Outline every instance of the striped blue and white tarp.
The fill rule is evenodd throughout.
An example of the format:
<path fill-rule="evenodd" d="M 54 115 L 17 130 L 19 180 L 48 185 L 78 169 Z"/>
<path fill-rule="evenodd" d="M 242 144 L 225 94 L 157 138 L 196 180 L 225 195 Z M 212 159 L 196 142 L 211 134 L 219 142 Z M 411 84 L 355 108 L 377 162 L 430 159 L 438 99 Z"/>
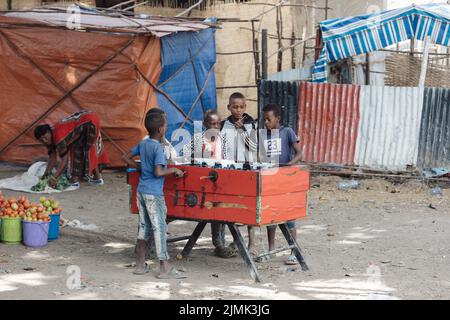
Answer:
<path fill-rule="evenodd" d="M 377 13 L 338 19 L 327 20 L 320 23 L 324 47 L 313 69 L 313 82 L 327 82 L 327 62 L 332 62 L 358 55 L 373 52 L 413 37 L 422 41 L 429 36 L 432 43 L 446 46 L 450 46 L 450 5 L 441 3 L 418 6 L 411 6 Z"/>

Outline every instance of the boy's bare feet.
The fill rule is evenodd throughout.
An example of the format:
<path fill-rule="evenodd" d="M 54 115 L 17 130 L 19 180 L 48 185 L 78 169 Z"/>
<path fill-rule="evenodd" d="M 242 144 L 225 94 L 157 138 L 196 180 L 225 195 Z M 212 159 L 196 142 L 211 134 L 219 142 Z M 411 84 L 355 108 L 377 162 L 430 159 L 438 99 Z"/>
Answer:
<path fill-rule="evenodd" d="M 136 268 L 134 272 L 134 274 L 144 274 L 148 272 L 149 271 L 148 266 L 145 262 L 146 251 L 147 247 L 147 241 L 138 239 L 135 251 L 137 255 L 136 264 Z"/>
<path fill-rule="evenodd" d="M 145 274 L 149 272 L 149 267 L 144 261 L 144 264 L 136 265 L 136 267 L 133 273 L 137 275 L 140 275 Z"/>
<path fill-rule="evenodd" d="M 186 278 L 188 277 L 181 274 L 173 267 L 171 265 L 168 261 L 162 260 L 160 262 L 160 271 L 159 275 L 155 276 L 159 279 L 181 279 Z"/>

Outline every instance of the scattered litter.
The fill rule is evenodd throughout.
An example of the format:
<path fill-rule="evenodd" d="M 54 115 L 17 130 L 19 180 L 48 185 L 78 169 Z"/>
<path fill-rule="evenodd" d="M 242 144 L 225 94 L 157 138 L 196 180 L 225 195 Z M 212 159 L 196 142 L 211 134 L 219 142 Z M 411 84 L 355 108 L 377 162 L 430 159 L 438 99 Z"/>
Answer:
<path fill-rule="evenodd" d="M 400 261 L 400 262 L 394 264 L 390 264 L 393 266 L 398 267 L 404 267 L 404 265 L 405 267 L 404 262 Z"/>
<path fill-rule="evenodd" d="M 348 277 L 353 277 L 349 274 L 346 274 L 343 276 Z"/>
<path fill-rule="evenodd" d="M 136 267 L 136 263 L 134 261 L 133 263 L 126 264 L 123 266 L 127 268 Z"/>
<path fill-rule="evenodd" d="M 51 293 L 53 293 L 53 294 L 58 296 L 65 295 L 63 294 L 65 293 L 56 291 Z"/>
<path fill-rule="evenodd" d="M 73 220 L 66 223 L 67 226 L 84 230 L 88 230 L 92 231 L 97 230 L 100 228 L 94 224 L 85 224 L 80 221 L 76 219 Z"/>
<path fill-rule="evenodd" d="M 68 220 L 66 219 L 61 216 L 60 217 L 60 221 L 59 223 L 60 227 L 65 227 L 67 224 Z"/>
<path fill-rule="evenodd" d="M 386 264 L 393 262 L 390 260 L 384 260 L 382 261 L 381 262 L 381 263 Z"/>
<path fill-rule="evenodd" d="M 299 268 L 289 267 L 291 268 L 287 268 L 287 271 L 290 272 L 294 272 Z"/>
<path fill-rule="evenodd" d="M 450 169 L 448 168 L 433 168 L 430 170 L 424 170 L 422 171 L 422 175 L 427 178 L 444 176 L 445 175 L 449 173 L 450 173 Z"/>
<path fill-rule="evenodd" d="M 438 209 L 431 204 L 430 203 L 428 207 L 432 209 L 436 210 Z"/>
<path fill-rule="evenodd" d="M 26 267 L 22 269 L 25 271 L 33 271 L 37 269 L 33 267 L 32 267 Z"/>
<path fill-rule="evenodd" d="M 217 274 L 212 274 L 212 277 L 218 278 L 220 276 Z"/>
<path fill-rule="evenodd" d="M 328 233 L 327 236 L 332 237 L 336 235 L 333 233 Z"/>
<path fill-rule="evenodd" d="M 0 268 L 0 273 L 7 274 L 11 273 L 9 270 Z"/>
<path fill-rule="evenodd" d="M 361 182 L 357 180 L 352 180 L 350 181 L 342 181 L 337 183 L 337 189 L 342 190 L 357 189 L 361 186 Z"/>
<path fill-rule="evenodd" d="M 442 195 L 442 189 L 439 187 L 434 187 L 436 188 L 432 188 L 430 191 L 430 194 L 434 196 L 435 195 Z"/>
<path fill-rule="evenodd" d="M 176 256 L 176 260 L 182 260 L 183 258 L 184 257 L 180 254 L 182 253 L 178 253 Z"/>

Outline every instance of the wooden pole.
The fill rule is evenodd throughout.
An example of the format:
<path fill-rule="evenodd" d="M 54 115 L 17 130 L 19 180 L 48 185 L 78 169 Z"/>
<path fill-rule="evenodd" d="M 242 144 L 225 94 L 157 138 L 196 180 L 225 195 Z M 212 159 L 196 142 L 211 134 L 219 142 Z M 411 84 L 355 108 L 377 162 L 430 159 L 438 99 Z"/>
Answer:
<path fill-rule="evenodd" d="M 449 48 L 450 49 L 449 47 L 446 47 L 446 54 L 448 55 L 450 52 Z M 446 65 L 449 66 L 449 61 L 450 61 L 448 57 L 446 60 Z"/>
<path fill-rule="evenodd" d="M 258 38 L 255 31 L 254 21 L 251 22 L 252 28 L 252 36 L 253 54 L 254 58 L 255 76 L 255 84 L 257 84 L 259 80 L 260 76 L 259 56 L 258 47 Z"/>
<path fill-rule="evenodd" d="M 322 36 L 320 28 L 320 26 L 317 30 L 316 34 L 315 49 L 315 56 L 314 61 L 317 61 L 320 56 L 321 52 L 321 47 L 320 49 L 322 42 Z"/>
<path fill-rule="evenodd" d="M 370 53 L 366 53 L 366 62 L 365 83 L 366 85 L 370 85 Z"/>
<path fill-rule="evenodd" d="M 305 40 L 303 48 L 302 65 L 303 63 L 303 66 L 306 58 L 306 50 L 307 48 L 306 43 L 307 43 Z"/>
<path fill-rule="evenodd" d="M 435 181 L 450 182 L 450 180 L 445 178 L 429 178 L 418 176 L 397 175 L 395 174 L 381 174 L 371 173 L 349 172 L 340 171 L 322 170 L 311 170 L 308 172 L 316 174 L 323 174 L 341 176 L 367 177 L 393 178 L 404 179 L 410 179 L 428 181 Z"/>
<path fill-rule="evenodd" d="M 267 79 L 268 75 L 268 42 L 267 29 L 262 29 L 262 50 L 261 48 L 262 54 L 262 73 L 261 78 L 263 79 Z M 260 103 L 260 97 L 258 96 L 257 116 L 258 126 L 261 129 L 263 125 L 261 116 L 261 112 L 263 107 Z M 260 152 L 259 147 L 259 143 L 257 143 L 257 158 L 258 162 L 260 157 L 259 152 Z"/>
<path fill-rule="evenodd" d="M 262 29 L 262 75 L 262 79 L 267 79 L 268 73 L 268 44 L 267 29 Z"/>
<path fill-rule="evenodd" d="M 119 7 L 123 7 L 121 6 L 126 5 L 134 2 L 137 0 L 128 0 L 130 1 L 125 1 L 117 4 L 108 8 L 109 9 L 114 9 Z"/>
<path fill-rule="evenodd" d="M 255 61 L 256 77 L 258 83 L 261 78 L 261 66 L 259 52 L 259 41 L 257 36 L 254 40 L 255 44 Z"/>
<path fill-rule="evenodd" d="M 428 63 L 428 56 L 429 54 L 430 40 L 428 35 L 425 39 L 425 45 L 423 54 L 422 59 L 421 69 L 419 81 L 418 87 L 424 87 L 425 85 L 426 76 Z"/>
<path fill-rule="evenodd" d="M 276 25 L 277 29 L 278 45 L 278 49 L 281 49 L 283 45 L 282 46 L 281 33 L 281 19 L 280 17 L 281 13 L 281 9 L 278 5 L 276 12 Z M 283 55 L 281 50 L 278 51 L 277 66 L 277 72 L 280 72 L 282 69 L 282 57 Z"/>
<path fill-rule="evenodd" d="M 200 6 L 202 4 L 203 0 L 199 0 L 198 2 L 191 6 L 189 8 L 182 12 L 176 15 L 175 17 L 180 17 L 187 13 L 188 13 L 188 16 L 190 16 L 192 10 L 198 6 Z"/>
<path fill-rule="evenodd" d="M 12 10 L 12 0 L 7 0 L 7 10 Z"/>
<path fill-rule="evenodd" d="M 290 43 L 292 47 L 291 48 L 291 68 L 294 69 L 295 67 L 295 47 L 293 46 L 295 42 L 295 33 L 296 32 L 292 31 L 292 36 L 291 41 Z"/>

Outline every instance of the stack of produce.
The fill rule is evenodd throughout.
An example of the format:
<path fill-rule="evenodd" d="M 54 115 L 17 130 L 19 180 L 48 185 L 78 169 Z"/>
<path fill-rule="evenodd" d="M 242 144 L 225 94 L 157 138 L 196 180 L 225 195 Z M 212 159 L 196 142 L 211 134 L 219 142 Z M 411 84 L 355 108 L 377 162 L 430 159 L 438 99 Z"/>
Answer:
<path fill-rule="evenodd" d="M 17 218 L 24 218 L 26 210 L 28 210 L 32 205 L 29 200 L 22 196 L 21 196 L 17 201 L 15 197 L 10 197 L 7 201 L 2 195 L 1 197 L 1 203 L 0 207 L 2 208 L 0 212 L 0 216 L 4 217 Z"/>
<path fill-rule="evenodd" d="M 3 195 L 1 191 L 0 192 L 0 211 L 2 211 L 3 207 L 6 205 L 7 201 Z"/>
<path fill-rule="evenodd" d="M 41 197 L 40 200 L 40 204 L 45 208 L 45 212 L 50 215 L 53 214 L 58 214 L 61 212 L 61 208 L 59 206 L 59 202 L 49 198 L 43 197 Z"/>
<path fill-rule="evenodd" d="M 50 215 L 55 214 L 59 214 L 61 211 L 61 209 L 58 202 L 52 199 L 41 197 L 39 204 L 34 204 L 24 196 L 20 196 L 17 200 L 14 196 L 6 199 L 0 191 L 0 217 L 19 218 L 23 218 L 23 220 L 28 221 L 46 222 L 51 220 Z"/>

